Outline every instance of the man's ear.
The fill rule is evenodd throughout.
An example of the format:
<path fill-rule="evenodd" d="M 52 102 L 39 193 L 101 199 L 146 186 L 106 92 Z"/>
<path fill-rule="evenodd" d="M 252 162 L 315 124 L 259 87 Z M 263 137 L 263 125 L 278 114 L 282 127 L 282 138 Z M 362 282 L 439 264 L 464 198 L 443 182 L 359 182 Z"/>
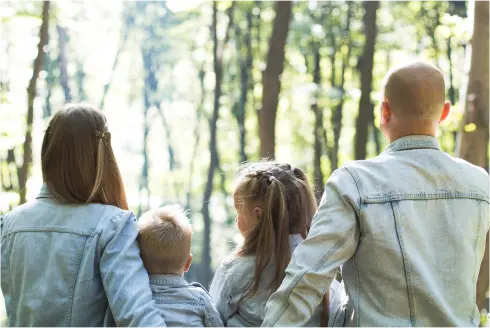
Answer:
<path fill-rule="evenodd" d="M 450 111 L 450 106 L 451 106 L 449 101 L 446 101 L 444 105 L 442 113 L 440 118 L 438 122 L 438 123 L 442 123 L 448 116 Z"/>
<path fill-rule="evenodd" d="M 381 110 L 380 121 L 381 125 L 388 123 L 391 119 L 392 114 L 390 105 L 388 100 L 387 99 L 383 99 L 381 103 Z"/>
<path fill-rule="evenodd" d="M 258 219 L 263 215 L 263 211 L 262 208 L 261 208 L 257 206 L 257 207 L 254 208 L 254 212 L 257 219 Z"/>
<path fill-rule="evenodd" d="M 194 255 L 190 254 L 186 263 L 184 267 L 184 272 L 188 272 L 188 271 L 190 267 L 192 262 L 193 256 Z"/>

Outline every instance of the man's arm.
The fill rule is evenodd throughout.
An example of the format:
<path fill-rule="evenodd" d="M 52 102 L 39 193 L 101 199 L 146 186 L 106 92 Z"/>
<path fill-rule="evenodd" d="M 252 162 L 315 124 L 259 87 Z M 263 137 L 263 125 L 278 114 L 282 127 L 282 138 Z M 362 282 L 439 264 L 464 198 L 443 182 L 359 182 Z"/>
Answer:
<path fill-rule="evenodd" d="M 333 173 L 326 185 L 325 191 L 318 210 L 313 219 L 313 223 L 306 240 L 296 248 L 286 272 L 286 276 L 278 290 L 269 299 L 266 306 L 267 312 L 262 326 L 304 326 L 310 318 L 328 290 L 338 267 L 351 258 L 357 247 L 359 236 L 358 219 L 360 202 L 359 192 L 354 180 L 346 168 L 342 168 Z"/>
<path fill-rule="evenodd" d="M 489 288 L 489 234 L 487 231 L 486 239 L 484 256 L 481 264 L 480 271 L 478 276 L 477 285 L 477 289 L 476 291 L 477 295 L 476 299 L 477 305 L 480 311 L 486 307 L 485 301 L 486 299 L 486 293 Z"/>

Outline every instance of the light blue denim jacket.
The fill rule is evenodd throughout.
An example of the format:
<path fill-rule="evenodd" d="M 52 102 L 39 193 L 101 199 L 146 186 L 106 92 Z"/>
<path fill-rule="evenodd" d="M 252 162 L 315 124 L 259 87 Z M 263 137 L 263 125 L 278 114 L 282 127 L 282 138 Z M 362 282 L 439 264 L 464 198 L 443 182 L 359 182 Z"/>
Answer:
<path fill-rule="evenodd" d="M 265 315 L 265 305 L 271 293 L 265 288 L 270 282 L 274 274 L 274 270 L 273 266 L 266 267 L 262 277 L 263 287 L 259 289 L 255 295 L 249 298 L 242 299 L 243 294 L 247 291 L 250 284 L 253 280 L 255 269 L 255 256 L 233 256 L 223 262 L 217 270 L 213 279 L 210 289 L 210 294 L 214 301 L 223 321 L 227 327 L 257 327 L 261 325 Z M 306 325 L 311 326 L 319 326 L 321 308 L 318 304 L 314 311 L 312 311 L 311 318 Z M 300 234 L 290 235 L 290 244 L 292 252 L 303 240 Z"/>
<path fill-rule="evenodd" d="M 142 261 L 136 240 L 138 232 L 134 214 L 112 206 L 96 204 L 82 205 L 60 205 L 44 186 L 37 198 L 13 210 L 2 218 L 1 245 L 1 287 L 5 300 L 9 326 L 104 326 L 117 324 L 119 326 L 165 326 L 164 320 L 155 307 L 149 284 L 149 278 Z"/>
<path fill-rule="evenodd" d="M 333 280 L 336 267 L 343 264 L 342 275 L 348 297 L 340 305 L 336 314 L 330 316 L 329 325 L 342 326 L 479 326 L 479 314 L 476 304 L 476 282 L 484 252 L 486 235 L 489 227 L 489 178 L 484 170 L 440 151 L 436 138 L 427 136 L 408 136 L 396 140 L 379 156 L 370 160 L 352 162 L 333 173 L 326 185 L 325 193 L 306 240 L 298 246 L 287 269 L 287 274 L 281 286 L 268 300 L 264 326 L 301 326 L 306 322 L 322 299 L 324 288 Z"/>
<path fill-rule="evenodd" d="M 223 327 L 223 322 L 208 293 L 199 283 L 193 283 L 189 284 L 183 277 L 173 274 L 150 274 L 150 286 L 153 293 L 153 297 L 168 327 Z"/>

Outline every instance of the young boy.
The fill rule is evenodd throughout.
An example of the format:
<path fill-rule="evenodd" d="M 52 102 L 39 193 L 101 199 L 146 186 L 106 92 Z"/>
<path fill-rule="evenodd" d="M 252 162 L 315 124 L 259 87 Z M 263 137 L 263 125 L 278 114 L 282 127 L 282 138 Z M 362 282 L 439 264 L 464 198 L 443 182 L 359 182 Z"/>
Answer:
<path fill-rule="evenodd" d="M 353 161 L 333 173 L 326 184 L 324 195 L 306 240 L 296 248 L 281 286 L 268 300 L 264 326 L 302 326 L 322 299 L 326 286 L 330 285 L 338 266 L 342 264 L 342 276 L 348 298 L 330 318 L 329 326 L 479 326 L 479 312 L 476 303 L 476 285 L 486 245 L 486 238 L 489 227 L 489 176 L 483 169 L 442 152 L 435 137 L 438 124 L 448 116 L 450 105 L 445 99 L 445 86 L 443 76 L 439 69 L 429 64 L 417 62 L 393 70 L 387 74 L 380 108 L 381 128 L 391 144 L 384 152 L 375 158 L 363 161 Z"/>
<path fill-rule="evenodd" d="M 183 278 L 184 272 L 188 271 L 192 261 L 191 247 L 192 229 L 184 211 L 177 204 L 150 211 L 146 213 L 139 219 L 138 224 L 140 230 L 138 240 L 143 261 L 150 278 L 150 285 L 157 308 L 161 310 L 161 313 L 165 320 L 166 325 L 170 327 L 222 327 L 223 323 L 218 312 L 212 302 L 211 298 L 205 289 L 197 283 L 189 283 Z"/>

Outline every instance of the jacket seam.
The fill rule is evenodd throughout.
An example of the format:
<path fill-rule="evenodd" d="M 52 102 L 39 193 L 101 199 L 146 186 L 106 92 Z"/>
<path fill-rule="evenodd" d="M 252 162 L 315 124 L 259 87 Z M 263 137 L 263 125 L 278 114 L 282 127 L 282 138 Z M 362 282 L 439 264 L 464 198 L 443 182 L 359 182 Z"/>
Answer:
<path fill-rule="evenodd" d="M 71 306 L 69 311 L 67 315 L 68 319 L 68 326 L 71 326 L 73 308 L 74 306 L 74 291 L 76 287 L 76 282 L 77 284 L 80 268 L 80 264 L 82 260 L 83 254 L 87 244 L 88 238 L 86 238 L 80 251 L 78 255 L 76 266 L 77 266 L 76 272 L 75 272 L 72 286 L 70 289 L 69 293 L 71 301 Z"/>
<path fill-rule="evenodd" d="M 209 303 L 205 301 L 204 298 L 201 298 L 203 302 L 204 313 L 207 318 L 211 323 L 214 326 L 212 327 L 217 327 L 218 325 L 214 318 L 211 314 L 208 308 Z"/>
<path fill-rule="evenodd" d="M 358 196 L 359 198 L 356 211 L 359 216 L 360 216 L 360 213 L 362 204 L 361 199 L 362 199 L 361 195 L 361 191 L 362 187 L 360 180 L 356 179 L 355 175 L 346 167 L 345 168 L 345 169 L 353 179 L 355 185 L 358 192 Z"/>
<path fill-rule="evenodd" d="M 30 228 L 20 228 L 7 232 L 3 237 L 2 235 L 2 239 L 13 234 L 24 232 L 50 232 L 63 233 L 67 233 L 77 235 L 83 237 L 90 237 L 94 236 L 98 234 L 98 232 L 91 233 L 87 233 L 75 230 L 64 228 L 41 228 L 34 227 Z"/>
<path fill-rule="evenodd" d="M 395 201 L 408 200 L 427 200 L 450 199 L 472 199 L 489 203 L 489 199 L 482 194 L 478 193 L 469 192 L 445 191 L 433 193 L 393 193 L 389 195 L 371 196 L 366 196 L 361 198 L 362 203 L 370 204 L 375 203 L 386 203 Z"/>
<path fill-rule="evenodd" d="M 410 319 L 412 326 L 416 326 L 416 317 L 414 303 L 414 299 L 412 281 L 410 266 L 408 260 L 405 255 L 406 253 L 402 235 L 401 232 L 401 228 L 397 219 L 397 215 L 395 209 L 396 205 L 391 202 L 390 203 L 392 210 L 394 221 L 395 226 L 395 230 L 400 250 L 404 268 L 406 282 L 407 288 L 407 292 L 409 305 Z"/>
<path fill-rule="evenodd" d="M 290 298 L 289 297 L 291 293 L 294 288 L 304 276 L 308 271 L 316 272 L 334 253 L 347 241 L 348 237 L 354 233 L 356 226 L 354 226 L 348 230 L 341 240 L 338 241 L 329 253 L 325 254 L 315 266 L 312 270 L 306 270 L 297 278 L 293 281 L 292 285 L 289 290 L 286 298 Z M 282 305 L 283 309 L 279 314 L 272 324 L 273 325 L 278 321 L 280 316 L 287 310 L 289 306 L 289 301 L 287 306 Z"/>
<path fill-rule="evenodd" d="M 356 274 L 356 278 L 357 282 L 356 286 L 357 292 L 357 304 L 356 308 L 358 315 L 357 313 L 357 317 L 356 324 L 357 322 L 357 327 L 360 327 L 360 317 L 361 313 L 360 312 L 360 289 L 359 276 L 356 261 L 356 253 L 354 253 L 353 260 L 354 267 Z"/>
<path fill-rule="evenodd" d="M 11 291 L 10 304 L 5 304 L 7 310 L 7 305 L 10 311 L 7 311 L 7 314 L 10 313 L 12 314 L 10 316 L 6 316 L 12 319 L 15 318 L 15 313 L 13 305 L 15 302 L 14 292 L 12 284 L 12 278 L 10 260 L 10 254 L 6 257 L 7 259 L 7 264 L 8 268 L 7 272 L 8 276 L 8 281 L 9 287 Z M 8 244 L 7 249 L 10 249 L 10 239 L 7 240 Z M 10 320 L 9 318 L 9 322 L 10 324 Z"/>
<path fill-rule="evenodd" d="M 481 221 L 482 220 L 478 219 L 476 238 L 474 248 L 475 246 L 475 254 L 477 254 L 477 250 L 480 239 Z M 476 286 L 477 280 L 477 278 L 479 274 L 479 270 L 478 261 L 477 257 L 475 257 L 475 265 L 473 277 L 473 285 Z M 470 323 L 473 323 L 475 314 L 475 308 L 474 306 L 471 314 L 470 317 Z M 479 219 L 482 215 L 481 206 L 479 206 L 478 209 L 478 217 Z M 476 292 L 475 290 L 474 297 L 474 302 L 476 305 Z"/>

